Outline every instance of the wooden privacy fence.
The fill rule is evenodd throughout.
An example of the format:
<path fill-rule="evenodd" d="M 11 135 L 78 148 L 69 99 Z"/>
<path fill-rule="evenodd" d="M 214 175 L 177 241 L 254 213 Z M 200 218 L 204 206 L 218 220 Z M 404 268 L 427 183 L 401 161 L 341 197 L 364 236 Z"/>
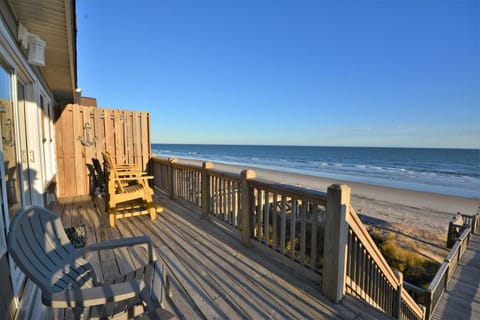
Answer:
<path fill-rule="evenodd" d="M 117 164 L 133 163 L 137 165 L 139 169 L 146 171 L 151 154 L 149 113 L 145 112 L 98 108 L 71 104 L 66 106 L 58 118 L 55 125 L 56 137 L 57 165 L 57 193 L 58 197 L 81 195 L 92 193 L 94 173 L 92 158 L 102 159 L 102 151 L 109 151 Z"/>
<path fill-rule="evenodd" d="M 168 194 L 170 198 L 182 199 L 200 208 L 205 218 L 215 217 L 240 231 L 243 244 L 248 247 L 253 240 L 322 275 L 322 293 L 336 303 L 347 293 L 357 297 L 392 317 L 399 319 L 425 319 L 425 309 L 418 305 L 403 286 L 402 274 L 397 275 L 391 269 L 350 204 L 350 189 L 346 186 L 334 185 L 328 188 L 328 193 L 257 179 L 254 171 L 245 170 L 240 173 L 223 172 L 215 169 L 212 163 L 194 164 L 179 163 L 173 158 L 153 157 L 151 167 L 155 186 Z"/>

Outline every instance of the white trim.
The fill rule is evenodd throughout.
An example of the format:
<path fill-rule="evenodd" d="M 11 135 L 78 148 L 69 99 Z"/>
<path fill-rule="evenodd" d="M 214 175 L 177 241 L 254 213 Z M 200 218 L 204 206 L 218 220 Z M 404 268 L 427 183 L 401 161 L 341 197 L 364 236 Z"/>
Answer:
<path fill-rule="evenodd" d="M 0 246 L 0 258 L 6 253 L 7 249 L 7 241 L 6 237 L 8 222 L 5 221 L 6 216 L 8 216 L 8 210 L 7 197 L 6 192 L 2 192 L 8 190 L 6 189 L 5 174 L 5 166 L 1 164 L 0 169 L 1 182 L 0 187 L 2 191 L 0 193 L 1 197 L 0 214 L 0 239 L 2 240 Z M 3 153 L 4 152 L 0 152 L 0 163 L 4 165 Z M 0 149 L 3 150 L 3 139 L 0 139 Z M 0 129 L 0 136 L 1 134 L 1 127 Z"/>
<path fill-rule="evenodd" d="M 27 152 L 28 166 L 31 173 L 35 174 L 35 176 L 30 176 L 29 184 L 32 204 L 35 205 L 43 206 L 44 177 L 44 173 L 42 157 L 42 149 L 41 126 L 43 123 L 43 119 L 40 119 L 38 110 L 42 107 L 39 104 L 40 91 L 38 82 L 27 85 L 28 89 L 26 93 L 27 100 L 25 103 L 25 112 L 27 116 L 25 120 L 27 141 Z"/>
<path fill-rule="evenodd" d="M 16 151 L 17 161 L 20 163 L 21 173 L 19 176 L 20 180 L 21 200 L 21 207 L 25 206 L 25 194 L 24 190 L 25 184 L 23 170 L 23 166 L 21 158 L 22 157 L 21 150 L 18 143 L 21 143 L 20 132 L 19 120 L 18 89 L 18 82 L 21 82 L 24 86 L 24 90 L 26 90 L 26 84 L 21 77 L 22 76 L 18 77 L 15 68 L 13 68 L 12 77 L 12 86 L 13 114 L 15 126 L 16 147 Z M 24 283 L 26 278 L 22 271 L 19 269 L 13 260 L 10 254 L 9 259 L 10 271 L 12 280 L 12 284 L 14 296 L 18 296 Z M 8 226 L 9 228 L 10 221 L 7 221 Z M 9 216 L 9 213 L 6 214 Z"/>
<path fill-rule="evenodd" d="M 38 114 L 39 120 L 42 124 L 43 130 L 40 126 L 40 134 L 43 132 L 43 136 L 40 137 L 41 149 L 40 147 L 43 172 L 43 191 L 45 192 L 47 187 L 54 177 L 56 171 L 54 165 L 56 160 L 55 153 L 53 146 L 54 132 L 52 115 L 53 116 L 52 104 L 51 99 L 44 90 L 40 86 L 40 93 L 38 97 Z M 43 106 L 42 103 L 42 96 L 43 98 Z"/>

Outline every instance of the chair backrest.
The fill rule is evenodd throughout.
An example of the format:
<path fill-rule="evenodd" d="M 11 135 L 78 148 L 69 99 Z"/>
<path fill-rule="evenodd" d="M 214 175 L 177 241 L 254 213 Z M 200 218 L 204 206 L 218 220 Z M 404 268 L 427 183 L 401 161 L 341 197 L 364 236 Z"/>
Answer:
<path fill-rule="evenodd" d="M 107 179 L 107 190 L 110 192 L 114 191 L 112 190 L 108 190 L 112 186 L 108 185 L 113 181 L 114 181 L 114 186 L 119 189 L 122 194 L 124 191 L 123 186 L 119 180 L 116 179 L 120 177 L 119 176 L 116 167 L 111 156 L 109 152 L 106 151 L 101 153 L 104 159 L 106 166 L 105 171 L 105 175 Z M 113 178 L 113 180 L 108 179 Z"/>
<path fill-rule="evenodd" d="M 107 167 L 112 170 L 115 170 L 115 165 L 111 156 L 109 152 L 107 151 L 103 152 L 102 151 L 102 155 Z"/>
<path fill-rule="evenodd" d="M 97 282 L 94 270 L 88 261 L 82 258 L 81 252 L 74 248 L 70 242 L 64 230 L 60 217 L 54 213 L 42 207 L 33 206 L 20 210 L 14 217 L 8 235 L 8 250 L 17 265 L 42 291 L 42 296 L 46 296 L 50 293 L 62 291 L 68 288 L 86 288 L 94 286 Z"/>
<path fill-rule="evenodd" d="M 105 177 L 104 172 L 102 166 L 100 162 L 97 158 L 92 158 L 92 161 L 93 165 L 96 175 L 98 178 L 99 182 L 104 183 L 105 183 Z"/>

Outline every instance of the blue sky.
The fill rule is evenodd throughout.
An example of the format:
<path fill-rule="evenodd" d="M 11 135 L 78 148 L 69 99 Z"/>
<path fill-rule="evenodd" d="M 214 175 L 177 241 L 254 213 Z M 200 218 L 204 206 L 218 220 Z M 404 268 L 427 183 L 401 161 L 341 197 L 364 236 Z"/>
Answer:
<path fill-rule="evenodd" d="M 151 115 L 151 135 L 153 143 L 259 144 L 365 146 L 463 147 L 480 148 L 480 1 L 318 1 L 288 0 L 164 0 L 111 1 L 77 0 L 78 37 L 78 79 L 84 96 L 96 97 L 99 105 L 104 107 L 148 111 Z"/>

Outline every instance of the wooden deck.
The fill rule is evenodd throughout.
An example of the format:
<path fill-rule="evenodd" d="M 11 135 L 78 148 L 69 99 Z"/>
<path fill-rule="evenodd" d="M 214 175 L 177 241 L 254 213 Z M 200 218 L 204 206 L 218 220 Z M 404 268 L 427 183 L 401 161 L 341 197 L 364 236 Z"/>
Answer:
<path fill-rule="evenodd" d="M 339 304 L 334 304 L 326 300 L 320 293 L 320 276 L 257 244 L 252 248 L 246 248 L 241 245 L 239 232 L 214 220 L 209 221 L 201 218 L 201 213 L 184 203 L 169 200 L 158 194 L 154 197 L 165 209 L 154 222 L 147 216 L 139 216 L 119 220 L 115 228 L 106 227 L 105 216 L 89 197 L 78 197 L 68 200 L 59 201 L 55 209 L 61 216 L 65 227 L 85 224 L 87 228 L 87 244 L 105 240 L 146 234 L 151 238 L 161 260 L 167 265 L 172 289 L 171 304 L 167 307 L 183 319 L 390 319 L 362 303 L 358 300 L 348 296 Z M 142 262 L 142 252 L 125 250 L 111 251 L 87 257 L 103 277 L 113 276 L 129 271 Z M 71 318 L 70 313 L 57 310 L 47 310 L 47 319 Z"/>
<path fill-rule="evenodd" d="M 431 319 L 480 319 L 480 234 L 472 234 L 469 247 L 462 258 L 451 280 L 448 285 L 448 289 L 443 295 Z"/>

